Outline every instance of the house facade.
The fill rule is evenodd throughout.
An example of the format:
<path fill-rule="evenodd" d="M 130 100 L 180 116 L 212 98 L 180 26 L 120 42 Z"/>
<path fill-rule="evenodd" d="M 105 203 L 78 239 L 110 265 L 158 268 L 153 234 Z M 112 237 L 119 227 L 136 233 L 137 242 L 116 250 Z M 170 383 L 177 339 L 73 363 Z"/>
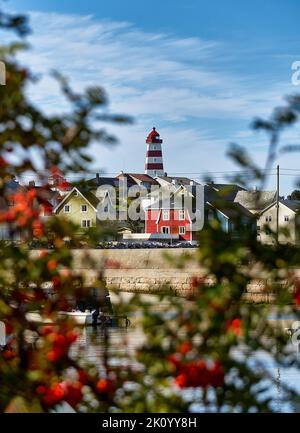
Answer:
<path fill-rule="evenodd" d="M 75 224 L 79 226 L 83 230 L 91 228 L 96 226 L 97 220 L 97 206 L 99 201 L 95 195 L 90 192 L 81 191 L 75 186 L 63 199 L 55 208 L 53 212 L 54 213 L 69 219 Z"/>
<path fill-rule="evenodd" d="M 196 185 L 191 185 L 189 181 L 185 187 L 183 184 L 178 185 L 168 181 L 167 184 L 163 183 L 160 189 L 149 195 L 144 201 L 142 206 L 145 212 L 145 234 L 151 234 L 153 238 L 156 236 L 163 237 L 167 240 L 173 240 L 195 243 L 197 238 L 197 226 L 196 222 L 202 221 L 204 207 L 204 194 L 200 198 L 201 203 L 197 203 L 197 192 L 193 189 Z M 203 190 L 202 186 L 199 185 L 202 192 Z M 198 210 L 195 208 L 199 206 Z"/>
<path fill-rule="evenodd" d="M 156 206 L 146 209 L 145 222 L 145 233 L 156 235 L 156 234 L 163 235 L 166 239 L 192 242 L 196 240 L 196 232 L 192 230 L 192 224 L 188 210 L 183 208 L 155 208 Z"/>
<path fill-rule="evenodd" d="M 279 200 L 278 221 L 279 230 L 278 241 L 281 243 L 299 244 L 298 226 L 300 222 L 298 212 L 300 209 L 300 202 L 291 200 Z M 276 202 L 274 202 L 262 210 L 257 221 L 257 237 L 259 241 L 265 244 L 274 244 L 276 240 L 275 234 L 277 230 L 277 206 Z"/>

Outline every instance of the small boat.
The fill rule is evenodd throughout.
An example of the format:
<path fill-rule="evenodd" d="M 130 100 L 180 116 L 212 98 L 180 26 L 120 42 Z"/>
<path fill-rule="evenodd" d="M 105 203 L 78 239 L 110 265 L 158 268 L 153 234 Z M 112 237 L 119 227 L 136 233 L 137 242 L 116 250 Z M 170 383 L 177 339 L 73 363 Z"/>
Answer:
<path fill-rule="evenodd" d="M 65 316 L 69 318 L 72 318 L 77 325 L 85 326 L 90 325 L 92 325 L 93 321 L 93 311 L 87 311 L 74 310 L 70 311 L 59 311 L 58 315 L 63 317 Z"/>
<path fill-rule="evenodd" d="M 73 311 L 59 311 L 58 313 L 58 317 L 63 318 L 69 317 L 73 319 L 76 324 L 84 326 L 90 324 L 92 324 L 92 313 L 90 312 L 83 312 L 79 310 L 75 310 Z M 36 311 L 32 312 L 30 312 L 26 313 L 25 318 L 26 316 L 27 321 L 34 323 L 43 324 L 53 324 L 53 320 L 42 317 L 40 313 Z"/>
<path fill-rule="evenodd" d="M 26 320 L 29 322 L 37 323 L 42 324 L 53 324 L 53 322 L 51 319 L 42 317 L 40 313 L 37 311 L 30 311 L 25 314 Z"/>
<path fill-rule="evenodd" d="M 115 315 L 105 314 L 101 312 L 100 313 L 95 310 L 91 311 L 87 310 L 83 312 L 80 310 L 74 310 L 69 312 L 62 312 L 64 311 L 59 312 L 59 315 L 64 316 L 70 317 L 74 320 L 77 325 L 86 326 L 90 326 L 115 327 L 128 327 L 131 323 L 127 316 L 121 316 Z"/>
<path fill-rule="evenodd" d="M 112 327 L 127 327 L 131 324 L 129 319 L 125 316 L 112 315 L 108 314 L 100 313 L 95 310 L 88 310 L 82 311 L 78 309 L 70 311 L 58 311 L 58 318 L 63 319 L 69 318 L 73 320 L 76 325 L 83 326 L 88 326 L 95 325 L 93 326 Z M 41 324 L 53 324 L 53 320 L 43 318 L 39 312 L 36 311 L 32 312 L 26 312 L 26 319 L 30 322 Z"/>

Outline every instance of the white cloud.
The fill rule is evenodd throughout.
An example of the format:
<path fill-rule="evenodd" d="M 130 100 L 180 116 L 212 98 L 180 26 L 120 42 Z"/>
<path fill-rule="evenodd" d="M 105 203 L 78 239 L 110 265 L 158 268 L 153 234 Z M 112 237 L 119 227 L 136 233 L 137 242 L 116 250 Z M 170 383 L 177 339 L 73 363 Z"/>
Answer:
<path fill-rule="evenodd" d="M 38 85 L 33 86 L 29 91 L 34 100 L 51 113 L 67 108 L 56 83 L 46 74 L 53 69 L 57 69 L 70 78 L 74 89 L 80 90 L 89 85 L 101 85 L 107 90 L 111 104 L 108 110 L 133 115 L 139 121 L 134 126 L 126 127 L 114 126 L 110 128 L 119 136 L 122 145 L 115 152 L 92 145 L 93 153 L 96 157 L 95 167 L 107 167 L 109 171 L 129 170 L 143 172 L 146 134 L 154 123 L 162 132 L 165 143 L 164 153 L 166 169 L 174 172 L 230 169 L 233 165 L 225 159 L 226 144 L 235 139 L 250 143 L 253 137 L 245 132 L 245 127 L 255 115 L 267 116 L 272 108 L 282 102 L 281 96 L 291 90 L 288 83 L 255 81 L 253 76 L 234 72 L 228 60 L 234 61 L 234 55 L 226 44 L 215 41 L 206 41 L 196 37 L 183 38 L 170 34 L 146 32 L 127 22 L 116 22 L 108 20 L 97 20 L 92 16 L 84 16 L 53 13 L 31 12 L 31 24 L 34 31 L 29 40 L 33 49 L 22 54 L 21 58 L 35 73 L 44 74 Z M 218 123 L 232 122 L 232 131 L 223 133 Z M 209 126 L 204 126 L 207 119 Z"/>
<path fill-rule="evenodd" d="M 152 116 L 156 114 L 167 120 L 185 120 L 188 116 L 196 117 L 225 118 L 236 117 L 246 119 L 254 113 L 265 112 L 265 107 L 277 98 L 267 90 L 258 94 L 246 84 L 247 77 L 241 77 L 225 69 L 222 63 L 222 54 L 227 48 L 221 44 L 211 41 L 204 41 L 198 38 L 179 38 L 172 35 L 146 33 L 125 22 L 97 21 L 91 16 L 64 15 L 60 14 L 33 12 L 31 16 L 34 32 L 30 40 L 33 50 L 23 55 L 23 60 L 29 61 L 32 69 L 43 74 L 52 69 L 58 69 L 71 78 L 74 86 L 81 89 L 90 83 L 104 85 L 111 97 L 111 110 L 117 109 L 136 116 Z M 48 85 L 42 82 L 35 92 L 42 96 L 47 94 Z"/>

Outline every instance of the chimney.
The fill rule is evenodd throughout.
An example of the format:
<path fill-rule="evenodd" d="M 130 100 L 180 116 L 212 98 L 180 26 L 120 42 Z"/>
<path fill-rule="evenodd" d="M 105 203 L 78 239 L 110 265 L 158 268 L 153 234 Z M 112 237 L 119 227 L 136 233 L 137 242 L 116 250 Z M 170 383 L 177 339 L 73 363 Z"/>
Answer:
<path fill-rule="evenodd" d="M 258 190 L 256 184 L 253 188 L 253 192 L 257 192 Z"/>
<path fill-rule="evenodd" d="M 98 173 L 96 173 L 96 179 L 98 185 L 100 182 L 100 174 Z"/>
<path fill-rule="evenodd" d="M 176 179 L 172 179 L 172 184 L 176 185 L 177 184 L 177 180 Z"/>
<path fill-rule="evenodd" d="M 193 180 L 190 180 L 190 185 L 193 186 L 195 184 Z"/>
<path fill-rule="evenodd" d="M 28 186 L 31 187 L 35 187 L 35 182 L 36 181 L 32 180 L 30 182 L 29 180 Z"/>

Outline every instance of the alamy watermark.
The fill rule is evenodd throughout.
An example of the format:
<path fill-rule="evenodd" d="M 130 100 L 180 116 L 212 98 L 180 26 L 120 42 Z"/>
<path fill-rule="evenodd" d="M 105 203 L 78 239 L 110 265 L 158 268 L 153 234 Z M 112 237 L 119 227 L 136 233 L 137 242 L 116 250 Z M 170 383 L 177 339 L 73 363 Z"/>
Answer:
<path fill-rule="evenodd" d="M 294 61 L 291 66 L 292 71 L 291 82 L 294 86 L 296 86 L 300 85 L 300 61 Z"/>
<path fill-rule="evenodd" d="M 169 214 L 170 220 L 177 219 L 190 222 L 190 231 L 198 231 L 202 229 L 204 224 L 204 185 L 192 183 L 191 185 L 178 185 L 174 188 L 164 188 L 159 185 L 155 185 L 148 188 L 142 185 L 138 185 L 128 186 L 126 178 L 119 181 L 117 186 L 109 185 L 102 185 L 97 188 L 96 195 L 99 201 L 97 208 L 97 219 L 101 221 L 109 220 L 112 221 L 124 221 L 128 220 L 135 221 L 143 221 L 147 218 L 151 220 L 155 220 L 159 218 L 161 213 L 165 211 Z"/>

